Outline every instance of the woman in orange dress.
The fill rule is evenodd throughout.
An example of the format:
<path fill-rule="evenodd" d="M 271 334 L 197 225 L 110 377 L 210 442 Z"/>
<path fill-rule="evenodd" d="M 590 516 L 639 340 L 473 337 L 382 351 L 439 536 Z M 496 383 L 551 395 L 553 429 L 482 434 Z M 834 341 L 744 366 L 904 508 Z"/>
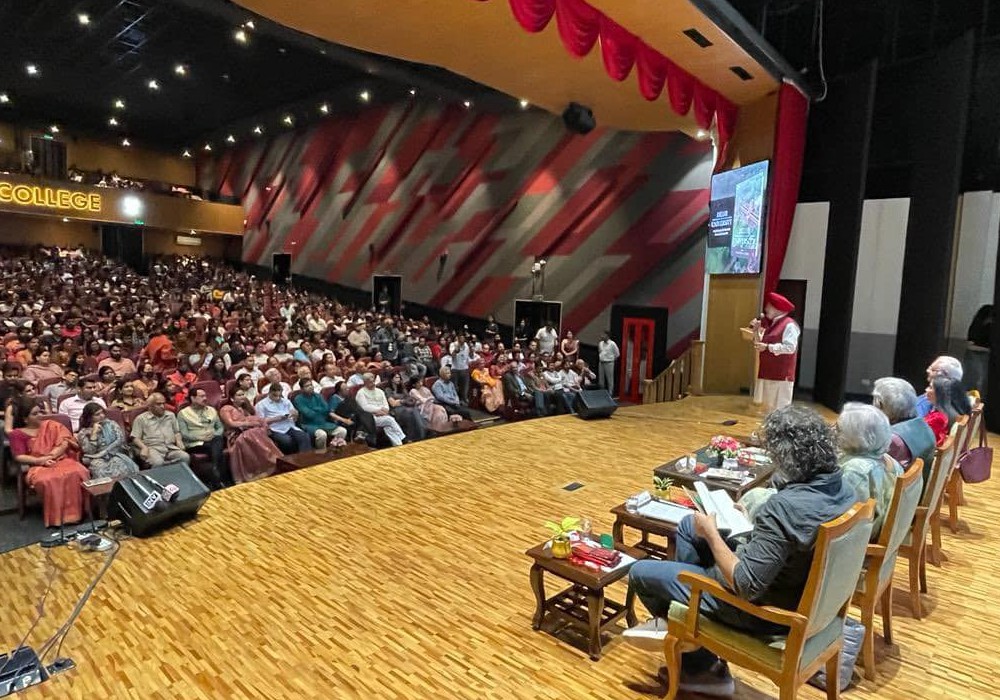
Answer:
<path fill-rule="evenodd" d="M 252 404 L 247 398 L 245 390 L 238 384 L 233 386 L 230 396 L 231 403 L 223 406 L 218 413 L 225 428 L 225 434 L 230 453 L 229 460 L 233 478 L 237 484 L 269 476 L 275 472 L 277 459 L 282 453 L 269 437 L 266 420 L 256 415 Z"/>
<path fill-rule="evenodd" d="M 471 374 L 472 379 L 481 385 L 481 398 L 483 406 L 487 412 L 494 413 L 504 404 L 504 397 L 501 379 L 493 375 L 487 368 L 483 367 L 481 361 L 477 361 L 471 364 L 473 368 Z"/>
<path fill-rule="evenodd" d="M 89 471 L 78 461 L 79 447 L 76 439 L 66 427 L 54 420 L 42 420 L 43 411 L 34 398 L 22 397 L 17 404 L 15 414 L 15 427 L 9 436 L 12 455 L 22 468 L 27 467 L 26 481 L 43 499 L 45 525 L 49 527 L 82 521 L 83 516 L 82 483 L 90 478 Z"/>

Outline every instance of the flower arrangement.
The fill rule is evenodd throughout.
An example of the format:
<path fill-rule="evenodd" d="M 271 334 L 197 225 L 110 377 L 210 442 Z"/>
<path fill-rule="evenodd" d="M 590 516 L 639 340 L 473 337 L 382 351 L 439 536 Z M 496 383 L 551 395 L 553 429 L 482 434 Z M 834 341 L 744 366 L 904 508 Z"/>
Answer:
<path fill-rule="evenodd" d="M 713 456 L 725 458 L 732 458 L 737 456 L 742 446 L 738 441 L 731 437 L 727 436 L 718 435 L 711 438 L 708 448 L 708 453 Z"/>

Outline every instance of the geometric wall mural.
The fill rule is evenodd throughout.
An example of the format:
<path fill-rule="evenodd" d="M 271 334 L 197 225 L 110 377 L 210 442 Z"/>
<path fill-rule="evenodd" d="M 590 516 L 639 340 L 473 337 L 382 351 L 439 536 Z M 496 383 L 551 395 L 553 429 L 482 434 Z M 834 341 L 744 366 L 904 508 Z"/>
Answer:
<path fill-rule="evenodd" d="M 670 345 L 680 348 L 699 328 L 712 156 L 711 142 L 699 142 L 677 132 L 639 133 L 597 129 L 585 136 L 568 133 L 560 118 L 538 110 L 498 115 L 416 100 L 329 119 L 310 127 L 244 144 L 199 164 L 199 185 L 243 198 L 247 221 L 242 260 L 269 267 L 273 252 L 292 253 L 292 272 L 369 290 L 373 273 L 402 274 L 404 299 L 478 317 L 493 313 L 503 322 L 511 323 L 514 299 L 531 297 L 531 264 L 537 255 L 546 257 L 545 299 L 563 301 L 563 325 L 593 343 L 608 322 L 611 304 L 666 306 L 670 312 Z"/>

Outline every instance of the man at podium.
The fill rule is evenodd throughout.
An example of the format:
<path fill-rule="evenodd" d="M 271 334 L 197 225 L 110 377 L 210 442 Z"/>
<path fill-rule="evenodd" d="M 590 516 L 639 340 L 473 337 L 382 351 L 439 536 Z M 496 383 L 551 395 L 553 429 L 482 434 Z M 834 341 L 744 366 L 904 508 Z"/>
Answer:
<path fill-rule="evenodd" d="M 800 329 L 790 315 L 795 307 L 786 297 L 773 292 L 766 295 L 763 317 L 753 320 L 750 325 L 754 333 L 754 348 L 759 354 L 759 370 L 754 395 L 754 403 L 762 404 L 767 413 L 792 403 Z"/>

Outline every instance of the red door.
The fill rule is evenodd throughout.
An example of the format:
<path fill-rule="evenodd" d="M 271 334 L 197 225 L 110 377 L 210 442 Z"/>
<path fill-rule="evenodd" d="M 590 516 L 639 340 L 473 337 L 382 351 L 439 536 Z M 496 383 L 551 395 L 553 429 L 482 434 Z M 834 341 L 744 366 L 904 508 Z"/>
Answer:
<path fill-rule="evenodd" d="M 652 378 L 652 365 L 651 360 L 655 323 L 653 319 L 627 317 L 623 318 L 621 360 L 619 383 L 621 400 L 636 403 L 641 402 L 642 380 Z"/>

